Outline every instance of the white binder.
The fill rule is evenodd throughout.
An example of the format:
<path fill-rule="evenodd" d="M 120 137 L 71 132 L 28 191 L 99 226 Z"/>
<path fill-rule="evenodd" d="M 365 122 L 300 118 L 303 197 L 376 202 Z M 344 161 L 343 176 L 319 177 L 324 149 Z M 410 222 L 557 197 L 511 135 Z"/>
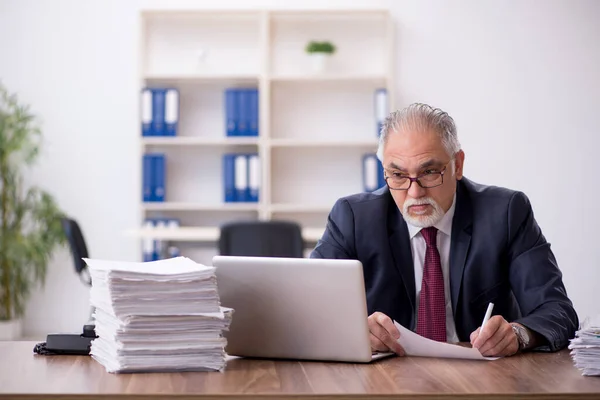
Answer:
<path fill-rule="evenodd" d="M 179 117 L 179 94 L 178 90 L 174 89 L 169 89 L 166 91 L 165 108 L 165 118 L 166 136 L 177 136 L 177 128 Z"/>
<path fill-rule="evenodd" d="M 141 96 L 141 111 L 142 133 L 143 136 L 152 136 L 152 124 L 153 106 L 152 91 L 149 89 L 143 89 Z"/>
<path fill-rule="evenodd" d="M 153 261 L 154 255 L 154 243 L 153 239 L 149 238 L 144 238 L 142 242 L 143 261 L 146 262 Z M 154 222 L 150 219 L 146 219 L 143 226 L 144 230 L 152 230 L 154 227 Z"/>
<path fill-rule="evenodd" d="M 376 155 L 372 154 L 370 155 L 366 155 L 363 159 L 363 181 L 364 191 L 371 192 L 378 189 L 378 170 L 377 172 L 378 165 Z"/>
<path fill-rule="evenodd" d="M 235 156 L 234 167 L 235 165 L 235 184 L 236 202 L 244 202 L 248 201 L 247 197 L 248 181 L 248 160 L 245 154 L 240 154 Z"/>
<path fill-rule="evenodd" d="M 377 135 L 379 136 L 384 122 L 388 114 L 388 95 L 386 89 L 377 89 L 375 93 L 375 116 L 377 127 Z"/>

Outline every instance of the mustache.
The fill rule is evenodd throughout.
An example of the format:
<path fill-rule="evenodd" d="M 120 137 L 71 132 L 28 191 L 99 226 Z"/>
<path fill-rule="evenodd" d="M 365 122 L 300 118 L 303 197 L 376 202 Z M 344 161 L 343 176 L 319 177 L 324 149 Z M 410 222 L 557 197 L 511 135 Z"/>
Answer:
<path fill-rule="evenodd" d="M 404 210 L 409 209 L 407 208 L 411 206 L 422 205 L 430 205 L 434 206 L 435 202 L 431 198 L 427 197 L 423 198 L 415 199 L 407 199 L 404 203 Z"/>

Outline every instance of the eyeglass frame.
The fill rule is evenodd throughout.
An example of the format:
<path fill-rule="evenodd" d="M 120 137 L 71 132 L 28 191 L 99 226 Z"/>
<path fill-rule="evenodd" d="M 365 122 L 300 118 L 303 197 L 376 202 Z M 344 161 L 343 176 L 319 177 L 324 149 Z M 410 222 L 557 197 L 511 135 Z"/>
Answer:
<path fill-rule="evenodd" d="M 441 171 L 431 174 L 422 174 L 415 177 L 414 178 L 409 176 L 404 177 L 404 179 L 408 179 L 410 181 L 409 185 L 406 189 L 394 188 L 391 187 L 388 182 L 388 179 L 392 177 L 388 176 L 384 176 L 384 181 L 385 179 L 386 184 L 390 190 L 400 190 L 404 191 L 404 190 L 408 191 L 411 187 L 413 182 L 417 182 L 417 183 L 421 188 L 426 189 L 434 188 L 443 185 L 444 181 L 444 175 L 446 171 L 448 166 L 455 158 L 451 158 L 444 166 Z M 427 175 L 433 175 L 438 173 L 441 177 L 441 181 L 438 185 L 432 186 L 424 187 L 421 183 L 419 179 Z M 388 170 L 384 168 L 384 172 L 387 174 Z"/>

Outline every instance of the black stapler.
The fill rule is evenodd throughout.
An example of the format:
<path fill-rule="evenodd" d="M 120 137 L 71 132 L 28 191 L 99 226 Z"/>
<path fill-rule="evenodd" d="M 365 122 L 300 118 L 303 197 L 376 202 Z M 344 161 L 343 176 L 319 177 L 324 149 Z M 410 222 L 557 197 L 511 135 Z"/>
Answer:
<path fill-rule="evenodd" d="M 51 334 L 47 335 L 46 342 L 38 343 L 34 348 L 34 353 L 45 355 L 89 355 L 91 345 L 91 341 L 98 337 L 95 333 L 95 326 L 91 324 L 84 325 L 82 334 Z"/>

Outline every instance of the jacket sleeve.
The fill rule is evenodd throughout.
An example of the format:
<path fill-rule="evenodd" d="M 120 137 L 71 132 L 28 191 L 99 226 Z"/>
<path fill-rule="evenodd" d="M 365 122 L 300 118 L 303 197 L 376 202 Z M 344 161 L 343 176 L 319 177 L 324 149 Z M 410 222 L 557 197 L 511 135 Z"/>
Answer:
<path fill-rule="evenodd" d="M 354 216 L 348 200 L 340 199 L 334 205 L 328 217 L 325 231 L 322 237 L 318 242 L 315 248 L 310 254 L 310 258 L 345 259 L 356 259 L 354 220 Z"/>
<path fill-rule="evenodd" d="M 573 337 L 579 324 L 577 315 L 570 300 L 567 295 L 562 279 L 562 275 L 550 246 L 546 240 L 534 218 L 532 207 L 526 195 L 517 191 L 511 198 L 508 209 L 508 258 L 510 262 L 509 275 L 512 289 L 521 310 L 522 317 L 516 321 L 544 337 L 547 343 L 535 350 L 556 351 L 568 346 L 568 340 Z"/>

